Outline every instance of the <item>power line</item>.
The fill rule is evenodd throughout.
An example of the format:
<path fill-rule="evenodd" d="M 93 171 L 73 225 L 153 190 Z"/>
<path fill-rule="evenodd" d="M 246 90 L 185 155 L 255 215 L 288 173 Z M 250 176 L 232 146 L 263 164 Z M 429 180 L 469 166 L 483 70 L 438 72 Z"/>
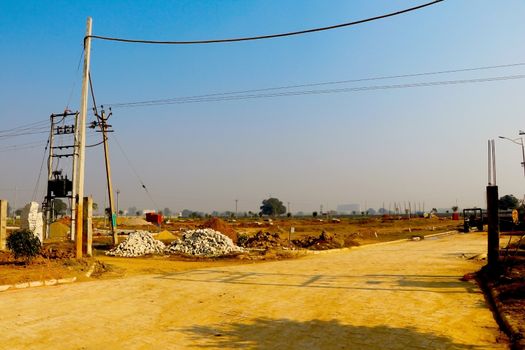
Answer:
<path fill-rule="evenodd" d="M 4 151 L 15 150 L 25 149 L 39 147 L 47 140 L 39 140 L 27 143 L 9 145 L 1 147 L 0 148 L 0 152 Z"/>
<path fill-rule="evenodd" d="M 214 39 L 190 41 L 163 41 L 151 40 L 131 39 L 93 35 L 86 36 L 84 39 L 84 44 L 87 38 L 130 43 L 155 44 L 181 45 L 196 44 L 204 44 L 223 43 L 247 41 L 266 39 L 299 35 L 330 30 L 357 25 L 403 14 L 421 9 L 445 1 L 443 0 L 436 0 L 424 4 L 398 11 L 377 16 L 346 23 L 310 29 L 276 34 L 264 35 L 249 37 L 228 38 L 220 39 Z"/>
<path fill-rule="evenodd" d="M 41 121 L 33 122 L 28 124 L 20 125 L 20 126 L 8 129 L 0 130 L 0 135 L 8 133 L 24 131 L 36 129 L 41 129 L 43 126 L 48 124 L 48 120 L 43 120 Z"/>
<path fill-rule="evenodd" d="M 136 169 L 133 165 L 131 161 L 124 150 L 124 149 L 119 142 L 116 136 L 117 135 L 112 134 L 112 137 L 115 141 L 118 146 L 118 147 L 126 160 L 129 166 L 137 178 L 141 186 L 145 191 L 148 197 L 157 210 L 159 207 L 155 201 L 139 175 Z"/>
<path fill-rule="evenodd" d="M 36 196 L 38 189 L 42 172 L 47 150 L 50 143 L 50 139 L 48 137 L 47 141 L 46 146 L 45 146 L 42 160 L 39 172 L 35 186 L 32 196 L 32 200 L 33 202 L 36 197 Z"/>
<path fill-rule="evenodd" d="M 291 89 L 305 87 L 309 87 L 342 84 L 369 81 L 373 81 L 393 79 L 412 77 L 436 75 L 465 72 L 494 69 L 516 67 L 525 65 L 525 63 L 519 62 L 521 63 L 516 63 L 468 68 L 463 68 L 457 69 L 404 74 L 381 76 L 370 77 L 333 81 L 312 83 L 263 88 L 227 92 L 223 92 L 200 95 L 188 96 L 151 100 L 123 103 L 117 103 L 107 104 L 112 107 L 116 107 L 146 104 L 153 103 L 182 101 L 205 98 L 210 97 L 241 94 L 256 92 L 260 92 Z"/>
<path fill-rule="evenodd" d="M 153 106 L 176 104 L 198 103 L 255 99 L 262 98 L 285 97 L 290 96 L 309 95 L 326 94 L 350 92 L 358 92 L 393 89 L 399 89 L 423 87 L 453 85 L 479 83 L 511 80 L 524 79 L 525 75 L 512 75 L 505 76 L 471 79 L 440 81 L 422 82 L 387 85 L 379 85 L 345 88 L 331 89 L 309 90 L 294 91 L 274 93 L 250 94 L 216 97 L 192 98 L 184 100 L 179 100 L 156 102 L 135 102 L 127 104 L 122 103 L 118 106 L 112 106 L 119 108 L 130 107 Z"/>

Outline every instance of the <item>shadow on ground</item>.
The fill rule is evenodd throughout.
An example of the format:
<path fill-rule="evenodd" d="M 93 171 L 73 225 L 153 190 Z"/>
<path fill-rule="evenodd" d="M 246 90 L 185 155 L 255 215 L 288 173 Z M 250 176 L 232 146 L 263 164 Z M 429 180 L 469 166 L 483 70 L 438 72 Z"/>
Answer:
<path fill-rule="evenodd" d="M 190 336 L 195 347 L 200 348 L 255 349 L 394 349 L 482 349 L 480 346 L 456 343 L 449 337 L 427 333 L 423 333 L 411 328 L 394 328 L 386 326 L 376 326 L 372 327 L 345 325 L 336 320 L 325 321 L 319 320 L 314 320 L 302 322 L 286 319 L 276 319 L 261 318 L 245 323 L 225 323 L 215 326 L 194 326 L 183 329 L 182 332 Z"/>
<path fill-rule="evenodd" d="M 163 279 L 191 282 L 236 284 L 241 285 L 254 285 L 280 287 L 293 287 L 323 289 L 337 289 L 408 292 L 424 292 L 450 294 L 480 293 L 474 283 L 461 281 L 458 276 L 424 275 L 389 275 L 385 274 L 365 275 L 343 275 L 276 273 L 244 272 L 221 270 L 204 269 L 198 270 L 170 273 L 157 277 Z"/>

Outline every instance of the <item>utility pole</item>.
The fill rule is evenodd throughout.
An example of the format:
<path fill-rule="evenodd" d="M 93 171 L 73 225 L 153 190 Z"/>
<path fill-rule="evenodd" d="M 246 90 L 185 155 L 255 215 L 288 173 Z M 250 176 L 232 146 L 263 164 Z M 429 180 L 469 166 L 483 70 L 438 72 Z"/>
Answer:
<path fill-rule="evenodd" d="M 287 205 L 287 213 L 290 213 L 290 203 L 288 200 Z"/>
<path fill-rule="evenodd" d="M 110 220 L 111 225 L 111 229 L 113 237 L 113 244 L 116 246 L 118 243 L 118 238 L 116 230 L 117 223 L 116 222 L 116 213 L 114 205 L 112 185 L 111 171 L 109 155 L 109 148 L 107 132 L 112 132 L 113 130 L 108 129 L 112 126 L 108 124 L 107 125 L 107 121 L 112 114 L 111 109 L 109 115 L 106 116 L 105 112 L 102 108 L 101 112 L 101 116 L 97 115 L 98 122 L 93 122 L 90 126 L 90 128 L 94 128 L 98 126 L 101 130 L 97 130 L 102 133 L 103 139 L 105 162 L 106 174 L 108 191 L 109 205 L 109 211 L 108 215 Z"/>
<path fill-rule="evenodd" d="M 52 113 L 50 117 L 51 123 L 49 142 L 48 171 L 48 183 L 53 179 L 52 174 L 53 163 L 54 141 L 54 116 Z M 47 203 L 46 210 L 46 214 L 45 212 L 46 217 L 45 238 L 49 238 L 50 234 L 50 230 L 51 212 L 52 206 L 51 201 L 52 200 L 48 199 L 46 205 Z"/>
<path fill-rule="evenodd" d="M 119 214 L 119 197 L 120 191 L 118 188 L 116 191 L 117 196 L 116 199 L 116 211 L 118 217 Z"/>
<path fill-rule="evenodd" d="M 238 199 L 235 199 L 235 217 L 237 217 L 238 213 Z"/>
<path fill-rule="evenodd" d="M 79 127 L 79 113 L 76 113 L 75 118 L 74 130 L 74 134 L 72 170 L 72 180 L 73 184 L 72 188 L 71 209 L 71 217 L 70 238 L 72 241 L 75 240 L 76 234 L 76 198 L 78 178 L 77 174 L 78 154 Z"/>
<path fill-rule="evenodd" d="M 486 188 L 487 208 L 488 226 L 488 230 L 487 234 L 488 238 L 487 247 L 487 266 L 491 273 L 496 273 L 499 268 L 499 224 L 498 189 L 496 179 L 495 145 L 494 140 L 488 140 L 488 184 Z"/>
<path fill-rule="evenodd" d="M 74 200 L 76 204 L 75 208 L 76 212 L 76 220 L 75 224 L 76 230 L 76 258 L 82 258 L 83 252 L 82 248 L 83 220 L 83 205 L 84 185 L 85 173 L 84 175 L 85 163 L 85 148 L 86 122 L 88 98 L 88 88 L 90 65 L 91 37 L 92 31 L 92 18 L 88 16 L 86 26 L 86 35 L 84 39 L 84 53 L 83 76 L 81 96 L 80 107 L 80 118 L 78 128 L 78 141 L 77 146 L 78 150 L 76 176 L 76 194 Z"/>

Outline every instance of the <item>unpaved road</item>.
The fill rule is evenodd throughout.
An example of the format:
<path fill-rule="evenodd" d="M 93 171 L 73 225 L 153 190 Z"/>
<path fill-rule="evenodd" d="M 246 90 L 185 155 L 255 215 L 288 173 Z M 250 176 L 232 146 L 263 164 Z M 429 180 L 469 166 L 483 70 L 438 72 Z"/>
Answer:
<path fill-rule="evenodd" d="M 462 255 L 472 256 L 485 250 L 486 239 L 483 234 L 474 233 L 419 241 L 370 246 L 343 252 L 315 255 L 303 259 L 193 270 L 161 275 L 150 275 L 6 292 L 0 294 L 0 349 L 200 349 L 240 348 L 255 349 L 506 349 L 507 345 L 496 343 L 500 332 L 480 291 L 474 283 L 458 280 L 465 273 L 474 271 L 482 265 L 480 261 L 463 259 Z"/>

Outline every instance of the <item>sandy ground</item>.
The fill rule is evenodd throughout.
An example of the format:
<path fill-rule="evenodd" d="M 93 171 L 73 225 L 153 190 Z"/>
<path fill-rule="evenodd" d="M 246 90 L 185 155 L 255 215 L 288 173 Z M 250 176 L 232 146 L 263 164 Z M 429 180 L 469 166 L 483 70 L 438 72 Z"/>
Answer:
<path fill-rule="evenodd" d="M 206 268 L 153 275 L 147 275 L 6 292 L 0 295 L 0 328 L 2 332 L 1 348 L 12 349 L 218 349 L 222 348 L 273 349 L 504 349 L 508 346 L 497 342 L 500 333 L 481 292 L 473 282 L 460 282 L 460 277 L 479 268 L 483 262 L 466 259 L 486 250 L 486 237 L 482 232 L 419 241 L 362 247 L 350 251 L 315 255 L 302 259 L 233 266 Z"/>

